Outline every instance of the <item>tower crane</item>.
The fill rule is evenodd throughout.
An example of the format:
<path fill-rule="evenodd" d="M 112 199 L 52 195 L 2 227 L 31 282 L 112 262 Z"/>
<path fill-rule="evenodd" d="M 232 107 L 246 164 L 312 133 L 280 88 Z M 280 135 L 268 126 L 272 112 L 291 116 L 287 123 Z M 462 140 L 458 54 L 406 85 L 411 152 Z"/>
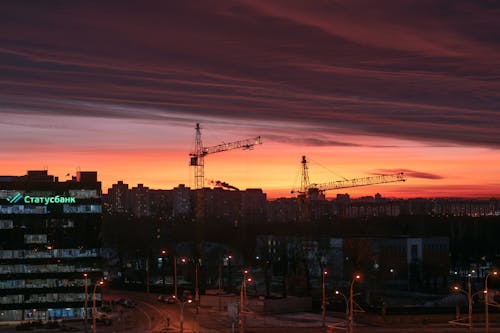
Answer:
<path fill-rule="evenodd" d="M 298 193 L 299 214 L 299 218 L 302 222 L 309 221 L 311 217 L 311 207 L 312 201 L 316 201 L 322 196 L 323 192 L 331 190 L 364 186 L 387 183 L 398 182 L 406 180 L 403 173 L 399 173 L 388 175 L 380 175 L 368 177 L 351 179 L 347 179 L 339 181 L 334 181 L 323 183 L 309 183 L 308 166 L 306 156 L 302 156 L 301 162 L 302 166 L 301 185 L 299 190 L 292 190 L 292 193 Z"/>
<path fill-rule="evenodd" d="M 204 147 L 202 143 L 201 134 L 201 129 L 199 123 L 197 123 L 195 128 L 196 132 L 195 139 L 195 148 L 190 154 L 190 164 L 194 169 L 194 173 L 195 189 L 201 189 L 204 185 L 204 157 L 210 154 L 222 152 L 230 150 L 239 149 L 250 150 L 256 145 L 262 144 L 262 140 L 260 136 L 256 137 L 232 142 L 219 144 L 214 146 Z"/>
<path fill-rule="evenodd" d="M 302 169 L 301 186 L 299 190 L 292 190 L 292 193 L 297 193 L 301 196 L 307 196 L 314 192 L 323 192 L 331 190 L 364 186 L 396 182 L 406 181 L 403 172 L 399 173 L 387 175 L 380 175 L 361 178 L 348 179 L 323 183 L 309 183 L 308 166 L 306 156 L 302 156 L 301 165 L 302 163 Z"/>

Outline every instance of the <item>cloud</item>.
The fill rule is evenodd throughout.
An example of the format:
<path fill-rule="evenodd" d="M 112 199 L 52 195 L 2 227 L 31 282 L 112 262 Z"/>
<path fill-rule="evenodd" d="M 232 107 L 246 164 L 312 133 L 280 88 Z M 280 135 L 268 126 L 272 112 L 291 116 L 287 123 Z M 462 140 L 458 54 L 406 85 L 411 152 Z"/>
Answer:
<path fill-rule="evenodd" d="M 293 136 L 274 135 L 270 134 L 265 134 L 263 139 L 268 139 L 275 142 L 300 145 L 309 146 L 336 146 L 355 147 L 359 146 L 358 144 L 333 140 L 315 137 Z"/>
<path fill-rule="evenodd" d="M 355 135 L 373 135 L 435 143 L 500 147 L 500 59 L 498 6 L 486 1 L 388 1 L 381 3 L 364 0 L 349 1 L 249 0 L 229 1 L 221 0 L 208 3 L 151 1 L 147 6 L 130 1 L 118 7 L 110 3 L 74 1 L 62 7 L 58 4 L 25 4 L 10 0 L 0 15 L 4 28 L 0 33 L 0 87 L 3 113 L 85 116 L 94 118 L 133 119 L 152 121 L 205 118 L 247 122 L 286 122 L 315 129 L 315 136 L 301 138 L 290 133 L 280 139 L 278 134 L 271 140 L 288 140 L 314 146 L 351 144 L 327 138 L 331 132 Z"/>
<path fill-rule="evenodd" d="M 426 172 L 425 172 L 408 169 L 379 169 L 374 172 L 370 173 L 374 175 L 384 174 L 388 174 L 403 173 L 406 177 L 415 178 L 429 179 L 434 180 L 442 179 L 446 178 L 440 175 Z"/>

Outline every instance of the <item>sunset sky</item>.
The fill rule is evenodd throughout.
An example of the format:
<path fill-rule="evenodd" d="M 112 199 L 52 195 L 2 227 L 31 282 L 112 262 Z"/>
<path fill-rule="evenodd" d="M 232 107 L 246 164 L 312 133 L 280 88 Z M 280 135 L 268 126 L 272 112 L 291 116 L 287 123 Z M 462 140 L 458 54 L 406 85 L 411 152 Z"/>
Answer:
<path fill-rule="evenodd" d="M 262 135 L 264 144 L 250 151 L 232 151 L 206 156 L 205 179 L 222 180 L 241 189 L 260 187 L 271 197 L 290 196 L 290 189 L 299 186 L 300 158 L 305 154 L 310 161 L 310 181 L 317 183 L 404 171 L 408 177 L 408 182 L 341 190 L 355 196 L 380 194 L 390 197 L 500 197 L 500 3 L 484 0 L 457 1 L 431 0 L 337 0 L 71 1 L 6 1 L 2 1 L 0 20 L 0 175 L 22 175 L 29 169 L 45 169 L 62 179 L 78 170 L 97 170 L 105 190 L 120 179 L 134 186 L 140 182 L 151 188 L 169 189 L 181 183 L 192 185 L 194 172 L 189 168 L 189 152 L 194 148 L 194 124 L 200 122 L 205 146 Z"/>

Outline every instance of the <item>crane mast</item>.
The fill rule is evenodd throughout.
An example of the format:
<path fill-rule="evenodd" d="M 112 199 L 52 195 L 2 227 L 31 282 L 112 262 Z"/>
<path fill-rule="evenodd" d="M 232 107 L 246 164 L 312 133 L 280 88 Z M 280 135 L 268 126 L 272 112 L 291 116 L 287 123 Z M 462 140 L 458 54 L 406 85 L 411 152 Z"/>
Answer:
<path fill-rule="evenodd" d="M 301 184 L 299 193 L 301 193 L 305 194 L 310 186 L 309 178 L 308 173 L 308 167 L 307 163 L 306 156 L 302 156 L 301 164 L 302 166 L 302 171 Z"/>
<path fill-rule="evenodd" d="M 195 189 L 201 189 L 204 185 L 204 158 L 206 155 L 240 148 L 246 150 L 253 149 L 254 145 L 263 144 L 260 136 L 252 138 L 216 145 L 215 146 L 203 147 L 201 135 L 201 129 L 199 123 L 197 123 L 195 128 L 196 132 L 195 137 L 195 148 L 190 154 L 190 166 L 194 167 L 194 177 Z"/>

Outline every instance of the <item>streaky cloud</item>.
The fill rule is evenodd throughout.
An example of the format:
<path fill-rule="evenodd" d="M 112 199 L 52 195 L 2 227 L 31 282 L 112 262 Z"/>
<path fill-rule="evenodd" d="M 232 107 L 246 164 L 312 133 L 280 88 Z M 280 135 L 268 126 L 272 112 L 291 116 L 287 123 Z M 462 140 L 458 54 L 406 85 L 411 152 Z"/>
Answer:
<path fill-rule="evenodd" d="M 442 179 L 446 178 L 440 175 L 426 172 L 425 172 L 408 169 L 379 169 L 376 171 L 371 173 L 371 174 L 376 175 L 383 174 L 387 174 L 404 173 L 405 176 L 413 178 L 429 179 L 434 180 Z"/>

